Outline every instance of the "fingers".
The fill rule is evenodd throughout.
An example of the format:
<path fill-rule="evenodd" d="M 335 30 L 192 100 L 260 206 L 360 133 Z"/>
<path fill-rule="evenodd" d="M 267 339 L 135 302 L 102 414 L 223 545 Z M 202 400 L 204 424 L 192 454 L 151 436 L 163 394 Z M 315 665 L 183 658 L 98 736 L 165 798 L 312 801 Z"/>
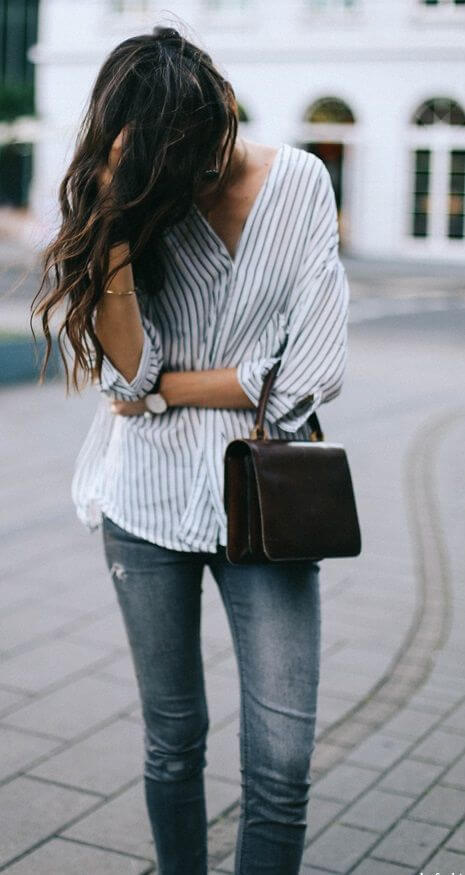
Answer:
<path fill-rule="evenodd" d="M 112 413 L 123 415 L 141 415 L 147 410 L 144 399 L 133 401 L 121 401 L 113 400 L 110 405 L 110 409 Z"/>

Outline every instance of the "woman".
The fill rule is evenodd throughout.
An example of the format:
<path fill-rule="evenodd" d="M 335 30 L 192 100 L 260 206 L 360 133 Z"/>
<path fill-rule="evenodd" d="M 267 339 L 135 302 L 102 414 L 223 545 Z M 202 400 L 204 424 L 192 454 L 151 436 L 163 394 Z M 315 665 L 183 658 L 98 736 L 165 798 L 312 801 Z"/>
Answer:
<path fill-rule="evenodd" d="M 128 38 L 111 52 L 97 78 L 76 151 L 60 190 L 63 224 L 46 257 L 46 268 L 55 267 L 55 286 L 39 307 L 47 337 L 49 313 L 65 301 L 68 313 L 62 327 L 75 352 L 74 386 L 78 367 L 93 377 L 103 397 L 76 463 L 71 492 L 79 517 L 91 531 L 102 527 L 105 556 L 125 623 L 142 703 L 145 745 L 144 788 L 160 871 L 165 875 L 204 875 L 207 871 L 207 831 L 204 779 L 209 721 L 200 645 L 201 579 L 206 564 L 216 580 L 229 622 L 239 669 L 241 693 L 240 734 L 242 794 L 235 875 L 293 875 L 299 871 L 305 839 L 319 676 L 320 632 L 319 563 L 308 561 L 234 566 L 225 556 L 226 522 L 223 504 L 223 456 L 227 441 L 250 432 L 264 375 L 280 356 L 281 364 L 269 398 L 266 424 L 270 437 L 306 439 L 310 412 L 339 394 L 346 360 L 348 284 L 338 253 L 337 210 L 328 170 L 316 156 L 282 142 L 278 149 L 237 136 L 238 110 L 233 90 L 205 52 L 169 28 L 155 28 L 152 34 Z"/>

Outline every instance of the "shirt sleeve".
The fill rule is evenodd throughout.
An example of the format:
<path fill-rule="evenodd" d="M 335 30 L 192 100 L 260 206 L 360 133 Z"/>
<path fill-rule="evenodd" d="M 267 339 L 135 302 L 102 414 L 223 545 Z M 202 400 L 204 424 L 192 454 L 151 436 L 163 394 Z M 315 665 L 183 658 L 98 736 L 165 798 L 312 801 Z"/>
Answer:
<path fill-rule="evenodd" d="M 288 432 L 296 432 L 319 405 L 336 397 L 341 391 L 347 356 L 347 332 L 349 289 L 346 273 L 338 254 L 339 233 L 336 201 L 330 174 L 321 159 L 321 169 L 315 185 L 313 204 L 306 238 L 304 255 L 288 308 L 287 337 L 282 354 L 256 360 L 244 360 L 237 366 L 237 377 L 241 386 L 256 407 L 265 375 L 280 357 L 281 362 L 268 398 L 265 419 Z"/>
<path fill-rule="evenodd" d="M 137 372 L 132 380 L 128 381 L 104 353 L 102 363 L 101 378 L 96 380 L 95 384 L 98 390 L 109 397 L 116 400 L 137 400 L 148 394 L 155 384 L 163 365 L 163 353 L 161 340 L 158 329 L 147 316 L 141 315 L 144 336 L 142 352 Z"/>

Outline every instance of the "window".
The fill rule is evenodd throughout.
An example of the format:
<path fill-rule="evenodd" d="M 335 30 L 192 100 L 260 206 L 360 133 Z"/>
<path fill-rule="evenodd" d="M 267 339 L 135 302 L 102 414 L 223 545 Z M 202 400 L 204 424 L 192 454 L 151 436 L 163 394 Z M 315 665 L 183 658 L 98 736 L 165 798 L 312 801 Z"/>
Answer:
<path fill-rule="evenodd" d="M 449 195 L 448 220 L 448 237 L 463 239 L 465 235 L 464 221 L 465 185 L 465 149 L 463 150 L 452 150 L 450 154 Z"/>
<path fill-rule="evenodd" d="M 239 100 L 237 104 L 238 106 L 238 112 L 239 122 L 243 123 L 247 123 L 251 120 L 249 114 L 242 103 Z"/>
<path fill-rule="evenodd" d="M 465 0 L 421 0 L 422 4 L 428 6 L 454 6 L 465 5 Z"/>
<path fill-rule="evenodd" d="M 412 235 L 415 237 L 426 237 L 428 233 L 429 203 L 430 181 L 430 170 L 431 154 L 430 150 L 420 150 L 415 151 L 414 185 L 413 200 L 412 227 Z"/>
<path fill-rule="evenodd" d="M 352 9 L 359 5 L 359 0 L 305 0 L 305 4 L 308 9 L 315 12 L 324 11 L 343 11 Z"/>
<path fill-rule="evenodd" d="M 463 108 L 456 100 L 442 96 L 427 99 L 416 109 L 411 118 L 410 140 L 414 145 L 412 155 L 410 193 L 411 206 L 410 217 L 410 235 L 415 238 L 429 238 L 445 245 L 447 241 L 463 241 L 465 237 L 465 113 Z"/>
<path fill-rule="evenodd" d="M 420 125 L 432 125 L 440 123 L 444 123 L 450 125 L 465 125 L 465 114 L 462 108 L 456 101 L 446 98 L 437 97 L 432 99 L 425 101 L 414 114 L 412 120 L 413 124 Z"/>
<path fill-rule="evenodd" d="M 351 110 L 344 101 L 335 97 L 323 97 L 314 102 L 307 110 L 304 116 L 304 121 L 312 123 L 354 123 L 355 119 Z"/>

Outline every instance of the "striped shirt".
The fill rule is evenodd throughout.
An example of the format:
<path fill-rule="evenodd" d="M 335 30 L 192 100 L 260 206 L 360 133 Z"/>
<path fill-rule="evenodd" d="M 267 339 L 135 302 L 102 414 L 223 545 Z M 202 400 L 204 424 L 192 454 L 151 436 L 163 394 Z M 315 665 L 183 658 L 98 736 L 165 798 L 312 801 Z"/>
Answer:
<path fill-rule="evenodd" d="M 164 232 L 162 250 L 166 274 L 162 289 L 153 296 L 137 291 L 144 331 L 143 349 L 136 377 L 128 382 L 105 355 L 100 379 L 95 383 L 102 397 L 77 458 L 72 481 L 72 497 L 79 518 L 91 532 L 100 527 L 103 512 L 125 530 L 151 542 L 176 550 L 216 552 L 217 544 L 226 545 L 226 518 L 223 501 L 225 447 L 235 437 L 249 437 L 257 412 L 251 408 L 207 408 L 179 405 L 154 416 L 112 414 L 109 399 L 138 400 L 152 390 L 160 370 L 202 370 L 236 366 L 239 385 L 256 406 L 264 376 L 279 356 L 282 360 L 268 400 L 265 423 L 270 438 L 307 439 L 309 413 L 340 394 L 347 354 L 348 281 L 338 253 L 339 234 L 335 196 L 328 170 L 318 156 L 282 142 L 244 224 L 234 257 L 195 204 L 184 218 Z"/>

